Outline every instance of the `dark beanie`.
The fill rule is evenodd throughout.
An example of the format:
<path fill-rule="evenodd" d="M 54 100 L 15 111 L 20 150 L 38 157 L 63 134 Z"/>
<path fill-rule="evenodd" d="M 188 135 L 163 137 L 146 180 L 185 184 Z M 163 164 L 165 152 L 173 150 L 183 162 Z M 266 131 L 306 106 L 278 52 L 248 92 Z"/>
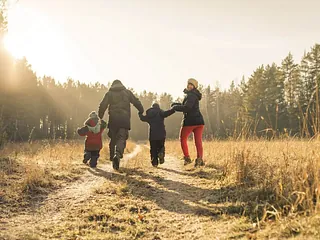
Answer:
<path fill-rule="evenodd" d="M 160 105 L 157 103 L 153 103 L 152 108 L 160 108 Z"/>

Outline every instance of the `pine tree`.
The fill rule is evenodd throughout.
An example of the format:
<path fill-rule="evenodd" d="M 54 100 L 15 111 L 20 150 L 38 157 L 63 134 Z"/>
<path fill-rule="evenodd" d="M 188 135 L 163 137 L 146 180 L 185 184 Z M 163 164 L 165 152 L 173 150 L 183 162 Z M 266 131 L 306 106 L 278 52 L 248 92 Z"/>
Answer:
<path fill-rule="evenodd" d="M 265 91 L 266 86 L 264 86 L 263 78 L 264 70 L 264 65 L 258 67 L 251 76 L 246 84 L 244 99 L 244 105 L 247 110 L 248 114 L 248 118 L 247 120 L 251 130 L 252 130 L 253 135 L 257 135 L 257 133 L 266 128 L 265 124 L 260 123 L 263 117 L 264 105 L 264 101 L 263 103 Z"/>
<path fill-rule="evenodd" d="M 213 119 L 212 104 L 212 95 L 210 86 L 209 86 L 203 90 L 203 99 L 204 103 L 202 108 L 203 110 L 203 115 L 205 119 L 206 124 L 205 127 L 206 137 L 208 138 L 212 138 L 213 136 L 213 127 L 212 123 Z"/>
<path fill-rule="evenodd" d="M 274 134 L 282 131 L 286 126 L 283 120 L 286 116 L 285 117 L 285 112 L 284 89 L 284 83 L 281 77 L 281 73 L 279 69 L 274 62 L 271 66 L 269 65 L 266 66 L 263 78 L 266 86 L 264 98 L 265 98 L 266 117 L 268 118 L 269 123 L 269 127 L 271 127 Z"/>
<path fill-rule="evenodd" d="M 320 109 L 319 94 L 320 90 L 319 86 L 320 82 L 320 44 L 315 44 L 311 49 L 310 53 L 307 56 L 307 60 L 309 63 L 309 78 L 313 85 L 314 85 L 315 90 L 315 98 L 313 106 L 313 112 L 312 116 L 313 116 L 312 120 L 313 130 L 316 135 L 320 132 Z"/>
<path fill-rule="evenodd" d="M 290 129 L 291 134 L 294 135 L 299 132 L 299 107 L 301 98 L 302 84 L 300 74 L 300 70 L 298 64 L 295 64 L 291 53 L 289 53 L 287 57 L 282 61 L 281 70 L 281 76 L 284 82 L 285 100 L 287 108 L 286 111 L 288 115 L 288 129 Z"/>

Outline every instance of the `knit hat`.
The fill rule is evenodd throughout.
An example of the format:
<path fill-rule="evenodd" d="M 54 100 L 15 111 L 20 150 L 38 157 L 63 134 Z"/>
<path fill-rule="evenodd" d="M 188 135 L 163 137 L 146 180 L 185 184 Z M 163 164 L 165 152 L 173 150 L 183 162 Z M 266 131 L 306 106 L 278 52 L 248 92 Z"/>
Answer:
<path fill-rule="evenodd" d="M 188 84 L 192 84 L 195 88 L 198 88 L 198 81 L 196 79 L 192 78 L 191 78 L 189 79 L 188 80 Z"/>
<path fill-rule="evenodd" d="M 94 111 L 93 111 L 89 114 L 89 118 L 98 118 L 98 114 Z"/>

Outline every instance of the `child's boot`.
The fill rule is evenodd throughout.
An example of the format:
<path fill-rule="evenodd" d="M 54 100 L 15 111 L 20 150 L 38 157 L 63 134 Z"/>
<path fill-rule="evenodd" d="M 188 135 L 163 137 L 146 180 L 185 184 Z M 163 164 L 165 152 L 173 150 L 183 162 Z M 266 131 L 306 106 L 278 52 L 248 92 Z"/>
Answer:
<path fill-rule="evenodd" d="M 157 167 L 159 163 L 158 160 L 158 158 L 157 157 L 153 157 L 151 162 L 153 167 Z"/>
<path fill-rule="evenodd" d="M 165 155 L 163 147 L 158 154 L 159 162 L 160 164 L 164 164 L 165 160 Z"/>
<path fill-rule="evenodd" d="M 91 158 L 90 163 L 90 167 L 92 168 L 96 168 L 98 159 L 98 157 L 95 157 L 95 156 Z"/>
<path fill-rule="evenodd" d="M 87 164 L 91 157 L 91 153 L 90 152 L 86 152 L 85 150 L 83 162 L 85 164 Z"/>

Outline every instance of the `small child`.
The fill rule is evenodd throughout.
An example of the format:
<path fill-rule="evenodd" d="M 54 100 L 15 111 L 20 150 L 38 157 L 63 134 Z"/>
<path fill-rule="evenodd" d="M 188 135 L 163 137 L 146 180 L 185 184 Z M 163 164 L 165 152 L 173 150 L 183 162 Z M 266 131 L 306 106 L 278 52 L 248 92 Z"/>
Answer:
<path fill-rule="evenodd" d="M 105 121 L 99 119 L 97 113 L 93 111 L 89 115 L 89 117 L 85 122 L 83 127 L 78 129 L 77 131 L 80 136 L 86 136 L 85 143 L 84 158 L 83 163 L 87 164 L 87 163 L 90 159 L 90 166 L 91 168 L 95 168 L 97 166 L 97 162 L 100 155 L 100 151 L 102 148 L 102 134 L 105 129 L 106 129 L 107 125 Z"/>
<path fill-rule="evenodd" d="M 165 146 L 166 132 L 164 123 L 164 119 L 168 117 L 174 113 L 176 111 L 172 110 L 164 111 L 160 109 L 160 105 L 156 103 L 154 103 L 151 108 L 146 111 L 146 116 L 139 114 L 140 120 L 149 124 L 149 134 L 150 148 L 151 162 L 154 167 L 157 167 L 159 163 L 162 164 L 164 163 L 165 151 Z"/>

